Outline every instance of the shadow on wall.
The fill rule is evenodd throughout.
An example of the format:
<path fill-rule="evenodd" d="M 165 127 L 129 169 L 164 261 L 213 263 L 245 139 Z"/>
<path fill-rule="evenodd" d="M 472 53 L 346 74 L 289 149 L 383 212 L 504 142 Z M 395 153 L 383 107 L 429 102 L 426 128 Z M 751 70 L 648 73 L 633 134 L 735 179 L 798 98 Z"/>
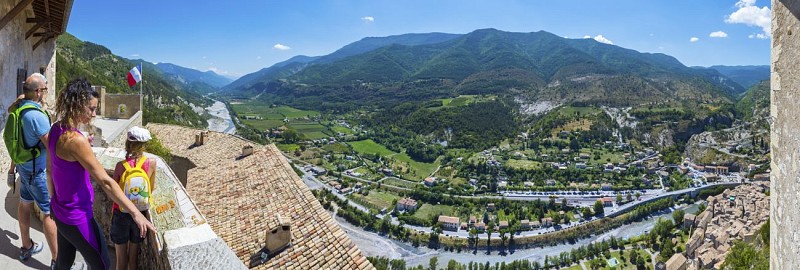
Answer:
<path fill-rule="evenodd" d="M 792 0 L 779 0 L 794 16 L 795 18 L 800 19 L 800 1 Z M 794 34 L 800 34 L 800 33 L 791 33 Z"/>
<path fill-rule="evenodd" d="M 178 156 L 173 155 L 171 161 L 169 165 L 183 186 L 186 187 L 188 175 L 188 171 L 196 167 L 197 167 L 193 162 L 186 158 Z"/>

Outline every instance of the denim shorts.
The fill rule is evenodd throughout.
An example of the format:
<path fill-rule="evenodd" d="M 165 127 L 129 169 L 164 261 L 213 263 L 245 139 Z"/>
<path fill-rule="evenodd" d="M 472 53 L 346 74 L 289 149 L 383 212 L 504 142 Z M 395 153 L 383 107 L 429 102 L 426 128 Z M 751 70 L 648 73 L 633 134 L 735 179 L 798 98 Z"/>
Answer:
<path fill-rule="evenodd" d="M 50 205 L 50 196 L 47 187 L 47 175 L 45 170 L 40 170 L 35 174 L 21 170 L 17 166 L 21 184 L 20 189 L 20 200 L 25 203 L 37 202 L 36 203 L 44 215 L 49 215 L 51 210 Z"/>

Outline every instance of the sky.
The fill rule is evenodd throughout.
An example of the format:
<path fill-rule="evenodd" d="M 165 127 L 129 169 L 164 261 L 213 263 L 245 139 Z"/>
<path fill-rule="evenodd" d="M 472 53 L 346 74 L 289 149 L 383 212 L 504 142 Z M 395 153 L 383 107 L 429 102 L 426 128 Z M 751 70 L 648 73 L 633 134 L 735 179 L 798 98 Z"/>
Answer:
<path fill-rule="evenodd" d="M 136 1 L 75 1 L 66 31 L 83 40 L 103 45 L 119 56 L 156 62 L 166 62 L 203 71 L 211 70 L 222 75 L 235 78 L 251 73 L 298 55 L 317 56 L 329 54 L 346 45 L 366 37 L 380 37 L 400 34 L 437 32 L 463 34 L 479 29 L 490 28 L 512 32 L 536 32 L 542 30 L 567 38 L 589 38 L 638 51 L 671 55 L 688 66 L 735 65 L 769 65 L 770 49 L 771 4 L 769 0 L 526 0 L 402 0 L 330 0 L 308 1 L 237 0 L 231 1 L 140 0 Z"/>

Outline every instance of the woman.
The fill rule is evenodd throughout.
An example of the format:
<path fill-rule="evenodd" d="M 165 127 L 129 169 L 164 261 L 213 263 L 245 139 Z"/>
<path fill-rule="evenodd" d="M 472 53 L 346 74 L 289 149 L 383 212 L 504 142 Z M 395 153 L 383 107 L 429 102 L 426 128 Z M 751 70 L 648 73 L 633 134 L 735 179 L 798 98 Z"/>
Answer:
<path fill-rule="evenodd" d="M 56 122 L 49 132 L 48 163 L 48 187 L 52 191 L 51 203 L 58 234 L 57 240 L 59 252 L 56 263 L 57 269 L 69 269 L 74 260 L 76 250 L 79 251 L 91 269 L 109 269 L 111 265 L 104 236 L 94 218 L 92 209 L 94 194 L 90 178 L 94 179 L 111 200 L 127 209 L 132 209 L 136 206 L 125 196 L 119 186 L 106 172 L 95 156 L 88 140 L 77 128 L 82 124 L 87 124 L 94 117 L 97 106 L 99 94 L 94 90 L 86 79 L 77 79 L 68 83 L 58 96 L 56 103 Z M 148 230 L 155 232 L 153 225 L 141 213 L 133 211 L 132 217 L 138 228 L 140 236 L 144 237 Z"/>
<path fill-rule="evenodd" d="M 139 235 L 138 227 L 133 225 L 131 212 L 139 212 L 143 215 L 147 216 L 147 208 L 142 207 L 125 211 L 122 211 L 116 203 L 112 205 L 111 241 L 115 243 L 116 259 L 116 270 L 123 270 L 125 269 L 132 270 L 138 269 L 138 258 L 139 244 L 145 239 Z M 133 176 L 136 168 L 142 169 L 147 175 L 149 189 L 145 197 L 149 197 L 152 192 L 155 188 L 156 164 L 156 159 L 147 159 L 144 155 L 145 145 L 152 138 L 148 130 L 140 127 L 134 126 L 128 130 L 125 146 L 126 155 L 125 159 L 116 164 L 113 176 L 114 180 L 120 185 L 120 188 L 125 188 L 123 182 L 125 176 Z"/>

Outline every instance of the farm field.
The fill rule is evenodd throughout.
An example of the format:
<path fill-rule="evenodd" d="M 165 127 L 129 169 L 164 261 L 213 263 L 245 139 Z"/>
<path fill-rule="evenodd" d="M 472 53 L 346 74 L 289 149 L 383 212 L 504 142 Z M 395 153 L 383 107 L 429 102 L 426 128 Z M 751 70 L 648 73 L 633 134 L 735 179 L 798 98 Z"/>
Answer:
<path fill-rule="evenodd" d="M 455 214 L 455 209 L 453 206 L 445 205 L 439 205 L 423 204 L 414 214 L 415 217 L 423 219 L 429 219 L 437 215 L 446 215 L 451 216 Z"/>

